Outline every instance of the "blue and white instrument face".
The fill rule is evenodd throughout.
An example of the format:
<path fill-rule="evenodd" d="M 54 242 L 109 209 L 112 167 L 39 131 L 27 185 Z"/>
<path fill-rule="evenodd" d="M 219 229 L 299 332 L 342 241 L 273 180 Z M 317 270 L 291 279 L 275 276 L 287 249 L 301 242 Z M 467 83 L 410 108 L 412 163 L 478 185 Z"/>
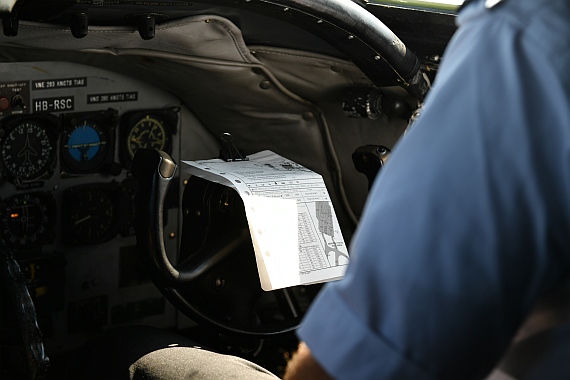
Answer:
<path fill-rule="evenodd" d="M 104 139 L 102 132 L 95 122 L 84 121 L 82 125 L 77 126 L 70 135 L 67 145 L 63 147 L 68 149 L 70 156 L 78 162 L 89 161 L 93 160 L 101 150 L 101 145 L 105 145 L 108 143 Z"/>

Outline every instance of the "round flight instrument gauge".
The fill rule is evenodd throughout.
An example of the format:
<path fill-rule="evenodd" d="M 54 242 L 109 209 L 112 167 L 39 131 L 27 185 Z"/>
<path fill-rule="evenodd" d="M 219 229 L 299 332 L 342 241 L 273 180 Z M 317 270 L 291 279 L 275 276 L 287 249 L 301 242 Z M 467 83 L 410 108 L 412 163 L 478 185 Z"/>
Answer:
<path fill-rule="evenodd" d="M 161 150 L 170 154 L 172 149 L 172 137 L 176 132 L 179 108 L 175 108 L 141 111 L 135 111 L 124 114 L 122 118 L 121 128 L 122 144 L 122 156 L 124 165 L 129 168 L 136 151 L 141 148 Z"/>
<path fill-rule="evenodd" d="M 64 231 L 63 229 L 64 240 L 67 245 L 84 245 L 100 243 L 107 241 L 115 237 L 118 232 L 118 220 L 116 186 L 90 184 L 73 187 L 66 190 L 63 195 L 63 207 L 62 212 Z"/>
<path fill-rule="evenodd" d="M 36 193 L 17 194 L 5 199 L 2 203 L 2 208 L 0 218 L 0 222 L 2 226 L 2 237 L 8 246 L 17 251 L 28 250 L 36 248 L 49 241 L 53 236 L 53 230 L 55 215 L 55 203 L 52 197 L 48 193 L 34 192 Z"/>
<path fill-rule="evenodd" d="M 19 116 L 7 118 L 3 120 L 0 133 L 0 164 L 4 176 L 8 181 L 18 185 L 25 182 L 43 179 L 52 175 L 55 166 L 56 156 L 57 132 L 59 128 L 59 119 L 52 115 L 45 115 L 41 116 Z"/>
<path fill-rule="evenodd" d="M 62 136 L 61 148 L 62 170 L 67 173 L 81 174 L 94 173 L 102 171 L 105 165 L 111 163 L 113 159 L 113 147 L 112 132 L 117 116 L 117 112 L 113 110 L 109 110 L 96 113 L 84 114 L 68 114 L 64 116 L 64 132 Z"/>
<path fill-rule="evenodd" d="M 151 149 L 164 150 L 170 137 L 168 135 L 162 122 L 148 115 L 137 122 L 132 128 L 127 136 L 128 142 L 127 148 L 130 159 L 134 158 L 135 152 L 140 148 L 146 148 Z"/>

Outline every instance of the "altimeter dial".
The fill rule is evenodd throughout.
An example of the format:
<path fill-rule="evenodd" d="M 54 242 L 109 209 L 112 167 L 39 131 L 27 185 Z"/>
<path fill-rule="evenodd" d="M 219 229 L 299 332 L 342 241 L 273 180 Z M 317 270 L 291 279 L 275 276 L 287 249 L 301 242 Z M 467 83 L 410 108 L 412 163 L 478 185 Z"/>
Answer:
<path fill-rule="evenodd" d="M 91 184 L 89 185 L 80 185 L 66 190 L 63 195 L 63 214 L 65 230 L 64 231 L 65 243 L 72 245 L 82 245 L 100 243 L 112 239 L 118 232 L 117 196 L 113 186 Z"/>

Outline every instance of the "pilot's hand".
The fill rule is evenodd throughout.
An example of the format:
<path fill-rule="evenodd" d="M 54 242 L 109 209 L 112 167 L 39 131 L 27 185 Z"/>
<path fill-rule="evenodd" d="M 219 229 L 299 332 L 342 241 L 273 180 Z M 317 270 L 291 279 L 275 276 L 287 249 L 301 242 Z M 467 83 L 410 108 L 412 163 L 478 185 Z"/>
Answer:
<path fill-rule="evenodd" d="M 286 380 L 299 380 L 303 379 L 312 380 L 333 380 L 324 370 L 320 365 L 313 357 L 309 348 L 304 342 L 301 342 L 298 347 L 297 351 L 293 355 L 287 365 L 286 372 L 283 379 Z"/>

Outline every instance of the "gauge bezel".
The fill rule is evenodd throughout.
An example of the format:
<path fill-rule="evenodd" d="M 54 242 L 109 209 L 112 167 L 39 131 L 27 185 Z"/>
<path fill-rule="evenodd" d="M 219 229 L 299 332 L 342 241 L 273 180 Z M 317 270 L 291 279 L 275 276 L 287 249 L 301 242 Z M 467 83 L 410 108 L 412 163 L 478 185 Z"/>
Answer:
<path fill-rule="evenodd" d="M 118 111 L 113 109 L 107 109 L 109 110 L 94 112 L 70 113 L 62 115 L 63 125 L 63 131 L 60 144 L 61 170 L 62 174 L 77 174 L 77 175 L 98 173 L 110 170 L 110 165 L 114 162 L 115 140 L 115 129 L 118 122 Z M 91 127 L 97 133 L 101 140 L 98 150 L 93 158 L 83 161 L 79 161 L 72 155 L 68 146 L 69 140 L 74 132 L 83 126 Z"/>
<path fill-rule="evenodd" d="M 0 215 L 0 224 L 2 228 L 0 235 L 8 247 L 17 252 L 27 252 L 39 249 L 45 244 L 53 242 L 55 235 L 56 203 L 52 195 L 48 192 L 39 192 L 18 193 L 10 196 L 2 200 Z M 29 201 L 34 197 L 32 204 L 38 206 L 41 212 L 41 221 L 38 227 L 33 231 L 26 231 L 23 236 L 19 236 L 10 228 L 8 219 L 13 211 L 14 208 L 22 206 L 24 201 Z"/>
<path fill-rule="evenodd" d="M 162 150 L 169 154 L 173 153 L 172 152 L 174 135 L 177 133 L 180 107 L 170 107 L 168 108 L 158 109 L 138 110 L 127 112 L 121 116 L 120 135 L 120 157 L 124 168 L 130 169 L 134 155 L 131 152 L 129 145 L 132 140 L 132 134 L 135 128 L 143 121 L 148 118 L 154 119 L 160 123 L 165 134 L 165 142 L 163 147 L 143 146 L 138 147 Z"/>
<path fill-rule="evenodd" d="M 94 183 L 78 185 L 65 190 L 62 195 L 62 210 L 61 214 L 62 222 L 62 238 L 65 245 L 71 246 L 100 244 L 111 240 L 116 237 L 120 230 L 122 210 L 120 204 L 121 194 L 119 186 L 115 181 L 110 183 Z M 78 231 L 75 226 L 79 220 L 93 218 L 88 212 L 94 212 L 101 213 L 97 216 L 109 217 L 96 229 L 102 233 L 92 236 L 85 235 L 83 231 Z M 104 196 L 109 203 L 105 205 L 89 196 Z M 87 204 L 87 209 L 81 206 Z M 104 206 L 110 207 L 110 210 L 105 208 Z M 105 213 L 110 211 L 111 215 Z"/>
<path fill-rule="evenodd" d="M 0 170 L 4 179 L 18 187 L 20 187 L 26 184 L 44 180 L 53 176 L 57 162 L 57 153 L 58 147 L 57 143 L 61 125 L 59 118 L 51 114 L 35 114 L 31 115 L 13 115 L 5 117 L 0 123 Z M 34 124 L 44 132 L 47 139 L 49 150 L 45 153 L 44 143 L 41 144 L 42 148 L 42 155 L 46 154 L 45 160 L 32 175 L 23 177 L 9 167 L 12 165 L 6 160 L 12 160 L 11 156 L 5 150 L 5 146 L 12 133 L 26 123 Z"/>

